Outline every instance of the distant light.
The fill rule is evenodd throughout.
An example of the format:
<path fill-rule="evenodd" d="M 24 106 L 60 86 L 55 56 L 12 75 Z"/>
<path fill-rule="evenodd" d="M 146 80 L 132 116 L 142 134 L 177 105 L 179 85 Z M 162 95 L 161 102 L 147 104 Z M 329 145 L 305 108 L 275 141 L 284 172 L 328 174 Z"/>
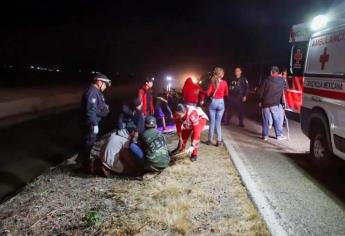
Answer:
<path fill-rule="evenodd" d="M 60 72 L 60 70 L 58 69 L 56 69 L 56 72 Z"/>
<path fill-rule="evenodd" d="M 166 79 L 167 81 L 171 81 L 172 79 L 172 77 L 171 76 L 167 76 Z"/>
<path fill-rule="evenodd" d="M 327 16 L 325 15 L 319 15 L 317 16 L 312 20 L 311 27 L 312 30 L 315 31 L 322 29 L 322 28 L 326 27 L 327 24 L 329 20 Z"/>
<path fill-rule="evenodd" d="M 150 79 L 153 81 L 156 79 L 153 77 Z"/>
<path fill-rule="evenodd" d="M 30 67 L 30 69 L 34 69 L 35 68 L 32 64 Z"/>

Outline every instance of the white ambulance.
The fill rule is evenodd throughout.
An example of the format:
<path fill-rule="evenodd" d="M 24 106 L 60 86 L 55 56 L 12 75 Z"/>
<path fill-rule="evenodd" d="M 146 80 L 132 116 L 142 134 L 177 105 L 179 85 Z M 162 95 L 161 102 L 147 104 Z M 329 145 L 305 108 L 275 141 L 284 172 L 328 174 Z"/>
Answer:
<path fill-rule="evenodd" d="M 314 161 L 321 166 L 327 166 L 335 155 L 345 161 L 345 21 L 338 21 L 313 34 L 310 38 L 308 48 L 304 71 L 304 77 L 303 100 L 301 110 L 301 126 L 303 131 L 310 139 L 310 151 Z"/>

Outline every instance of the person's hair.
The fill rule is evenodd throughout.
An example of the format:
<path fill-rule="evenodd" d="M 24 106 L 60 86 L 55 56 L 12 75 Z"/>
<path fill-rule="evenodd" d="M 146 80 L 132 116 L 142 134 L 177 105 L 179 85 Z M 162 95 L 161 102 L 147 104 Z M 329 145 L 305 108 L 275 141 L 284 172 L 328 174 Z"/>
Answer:
<path fill-rule="evenodd" d="M 280 73 L 279 67 L 277 66 L 272 66 L 270 72 L 273 73 Z"/>
<path fill-rule="evenodd" d="M 132 132 L 136 132 L 137 131 L 137 127 L 133 124 L 134 125 L 127 125 L 126 129 L 130 135 Z"/>
<path fill-rule="evenodd" d="M 213 70 L 213 75 L 211 81 L 214 85 L 216 87 L 218 87 L 219 84 L 221 79 L 224 77 L 224 73 L 225 73 L 223 68 L 219 67 L 215 67 L 214 72 Z"/>
<path fill-rule="evenodd" d="M 176 112 L 183 113 L 187 112 L 186 111 L 186 107 L 182 104 L 178 104 L 176 110 Z"/>
<path fill-rule="evenodd" d="M 145 80 L 145 84 L 148 83 L 152 82 L 153 83 L 154 82 L 153 79 L 147 78 Z"/>

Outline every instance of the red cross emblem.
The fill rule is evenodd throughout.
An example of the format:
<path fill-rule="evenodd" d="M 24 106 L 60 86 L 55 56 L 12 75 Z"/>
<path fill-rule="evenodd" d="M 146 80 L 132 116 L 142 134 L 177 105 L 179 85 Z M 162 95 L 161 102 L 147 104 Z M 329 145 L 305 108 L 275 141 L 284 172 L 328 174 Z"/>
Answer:
<path fill-rule="evenodd" d="M 324 50 L 323 54 L 321 55 L 320 56 L 321 70 L 324 70 L 325 68 L 326 61 L 327 63 L 329 60 L 329 54 L 327 54 L 327 47 L 325 47 Z"/>
<path fill-rule="evenodd" d="M 302 55 L 300 48 L 299 50 L 298 48 L 294 56 L 294 61 L 295 59 L 296 64 L 300 64 L 300 60 L 301 61 L 303 57 L 303 53 Z"/>

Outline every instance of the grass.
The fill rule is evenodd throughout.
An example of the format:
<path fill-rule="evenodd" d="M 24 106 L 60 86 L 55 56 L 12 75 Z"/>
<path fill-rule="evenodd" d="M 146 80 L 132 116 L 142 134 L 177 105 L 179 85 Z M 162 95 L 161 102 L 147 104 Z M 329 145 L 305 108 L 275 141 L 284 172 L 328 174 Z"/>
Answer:
<path fill-rule="evenodd" d="M 49 235 L 53 234 L 72 235 L 208 235 L 269 235 L 266 227 L 256 209 L 251 202 L 233 165 L 225 148 L 219 148 L 201 145 L 200 159 L 192 164 L 187 157 L 181 159 L 158 175 L 145 175 L 143 181 L 123 177 L 105 178 L 77 176 L 67 170 L 57 170 L 44 174 L 17 196 L 0 207 L 0 219 L 4 229 L 9 230 L 12 234 Z M 176 137 L 168 139 L 171 146 L 176 145 Z"/>

